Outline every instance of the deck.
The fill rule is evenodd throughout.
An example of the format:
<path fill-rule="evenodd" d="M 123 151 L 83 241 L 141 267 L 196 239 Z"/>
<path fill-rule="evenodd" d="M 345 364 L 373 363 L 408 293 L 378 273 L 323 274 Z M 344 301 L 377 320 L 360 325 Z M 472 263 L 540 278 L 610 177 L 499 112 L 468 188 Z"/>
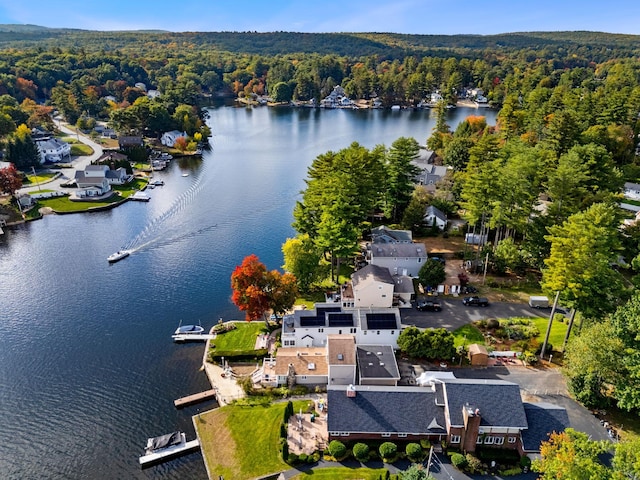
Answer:
<path fill-rule="evenodd" d="M 184 397 L 178 399 L 174 401 L 175 407 L 179 409 L 190 405 L 202 402 L 207 400 L 216 399 L 216 391 L 213 389 Z"/>

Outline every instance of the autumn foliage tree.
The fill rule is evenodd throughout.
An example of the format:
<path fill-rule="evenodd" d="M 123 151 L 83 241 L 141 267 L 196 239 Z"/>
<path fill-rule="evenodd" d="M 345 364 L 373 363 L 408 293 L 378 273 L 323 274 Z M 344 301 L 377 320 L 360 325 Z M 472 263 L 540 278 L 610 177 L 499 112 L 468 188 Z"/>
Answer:
<path fill-rule="evenodd" d="M 261 318 L 268 310 L 272 310 L 276 313 L 283 313 L 292 307 L 297 296 L 296 278 L 290 273 L 281 274 L 278 270 L 268 271 L 265 265 L 261 263 L 256 255 L 252 254 L 244 258 L 242 264 L 236 267 L 231 276 L 232 300 L 237 307 L 246 313 L 246 321 L 252 321 Z"/>
<path fill-rule="evenodd" d="M 0 169 L 0 193 L 8 193 L 12 196 L 22 185 L 22 175 L 17 170 L 13 164 L 10 164 L 9 167 L 4 168 Z"/>
<path fill-rule="evenodd" d="M 181 152 L 185 152 L 187 148 L 187 142 L 186 138 L 181 136 L 176 139 L 174 144 L 174 148 L 175 148 Z"/>

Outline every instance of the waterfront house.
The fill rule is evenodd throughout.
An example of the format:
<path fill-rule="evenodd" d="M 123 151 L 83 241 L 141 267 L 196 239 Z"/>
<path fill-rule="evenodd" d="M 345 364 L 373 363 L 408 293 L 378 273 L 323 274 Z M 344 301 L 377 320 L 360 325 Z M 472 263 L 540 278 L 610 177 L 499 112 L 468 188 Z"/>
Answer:
<path fill-rule="evenodd" d="M 328 382 L 328 370 L 326 348 L 320 348 L 316 347 L 310 348 L 299 347 L 294 349 L 282 348 L 278 349 L 274 357 L 265 359 L 263 363 L 262 383 L 266 385 L 275 387 L 282 386 L 287 386 L 290 388 L 296 384 L 305 385 L 326 385 Z"/>
<path fill-rule="evenodd" d="M 640 200 L 640 184 L 629 182 L 624 183 L 624 189 L 623 191 L 624 197 L 629 199 L 636 200 Z"/>
<path fill-rule="evenodd" d="M 437 227 L 441 231 L 445 231 L 447 224 L 447 218 L 446 214 L 433 205 L 429 205 L 426 209 L 423 219 L 424 223 L 428 226 L 433 226 Z"/>
<path fill-rule="evenodd" d="M 144 147 L 144 142 L 142 137 L 138 136 L 120 136 L 118 139 L 118 144 L 120 149 L 122 150 L 130 148 L 140 147 Z"/>
<path fill-rule="evenodd" d="M 283 347 L 326 347 L 329 335 L 354 335 L 358 344 L 379 345 L 389 345 L 397 349 L 397 339 L 400 333 L 401 325 L 399 310 L 395 308 L 343 308 L 340 304 L 332 303 L 316 303 L 314 310 L 296 310 L 293 315 L 284 316 L 281 338 Z"/>
<path fill-rule="evenodd" d="M 67 143 L 60 140 L 60 139 L 48 137 L 39 138 L 34 140 L 40 154 L 40 163 L 55 163 L 60 162 L 65 158 L 69 159 L 71 154 L 71 146 Z"/>
<path fill-rule="evenodd" d="M 174 147 L 175 143 L 178 138 L 187 138 L 186 132 L 181 132 L 177 130 L 172 130 L 162 134 L 161 141 L 162 145 L 169 147 Z"/>
<path fill-rule="evenodd" d="M 520 454 L 539 451 L 540 443 L 553 431 L 561 432 L 570 425 L 564 408 L 546 404 L 524 404 L 521 398 L 519 385 L 501 380 L 436 379 L 423 387 L 406 387 L 363 385 L 328 385 L 328 428 L 330 440 L 354 441 L 359 440 L 419 441 L 425 439 L 435 442 L 445 441 L 448 445 L 458 448 L 463 452 L 475 452 L 478 447 L 516 450 Z"/>
<path fill-rule="evenodd" d="M 351 302 L 348 302 L 348 295 L 343 294 L 342 299 L 343 305 L 348 307 L 363 308 L 389 308 L 393 306 L 394 282 L 388 269 L 375 265 L 368 265 L 351 274 L 351 283 L 353 295 Z"/>
<path fill-rule="evenodd" d="M 373 244 L 384 243 L 413 243 L 412 234 L 411 230 L 400 230 L 392 229 L 383 225 L 378 227 L 372 228 L 371 233 L 371 241 Z"/>
<path fill-rule="evenodd" d="M 367 256 L 366 260 L 372 265 L 386 268 L 391 275 L 401 275 L 417 277 L 420 270 L 427 258 L 426 250 L 423 243 L 395 243 L 391 244 L 372 244 L 367 251 Z"/>

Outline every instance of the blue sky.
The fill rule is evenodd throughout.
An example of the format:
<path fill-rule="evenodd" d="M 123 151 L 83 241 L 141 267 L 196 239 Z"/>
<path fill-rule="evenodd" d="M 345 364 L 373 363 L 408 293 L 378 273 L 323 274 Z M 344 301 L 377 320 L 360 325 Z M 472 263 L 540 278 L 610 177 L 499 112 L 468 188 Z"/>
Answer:
<path fill-rule="evenodd" d="M 607 2 L 588 0 L 495 0 L 482 2 L 465 0 L 325 0 L 321 1 L 275 0 L 266 1 L 242 0 L 236 2 L 216 0 L 126 0 L 29 0 L 0 0 L 0 23 L 34 24 L 44 26 L 104 30 L 160 29 L 172 31 L 251 31 L 344 32 L 389 32 L 419 34 L 453 34 L 464 33 L 487 34 L 522 31 L 584 30 L 640 34 L 640 0 L 611 0 Z"/>

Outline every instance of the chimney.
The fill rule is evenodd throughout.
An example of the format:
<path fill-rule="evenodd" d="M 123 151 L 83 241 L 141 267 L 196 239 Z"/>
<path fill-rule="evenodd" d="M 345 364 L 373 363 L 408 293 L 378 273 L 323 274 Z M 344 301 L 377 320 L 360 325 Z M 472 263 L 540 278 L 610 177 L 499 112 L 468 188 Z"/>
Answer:
<path fill-rule="evenodd" d="M 355 398 L 356 396 L 356 389 L 353 384 L 350 384 L 347 389 L 346 391 L 347 397 L 351 398 Z"/>
<path fill-rule="evenodd" d="M 461 440 L 461 445 L 463 452 L 475 452 L 477 439 L 479 434 L 479 430 L 481 419 L 480 411 L 478 408 L 471 406 L 468 403 L 462 407 L 463 410 L 464 428 L 463 434 Z"/>

